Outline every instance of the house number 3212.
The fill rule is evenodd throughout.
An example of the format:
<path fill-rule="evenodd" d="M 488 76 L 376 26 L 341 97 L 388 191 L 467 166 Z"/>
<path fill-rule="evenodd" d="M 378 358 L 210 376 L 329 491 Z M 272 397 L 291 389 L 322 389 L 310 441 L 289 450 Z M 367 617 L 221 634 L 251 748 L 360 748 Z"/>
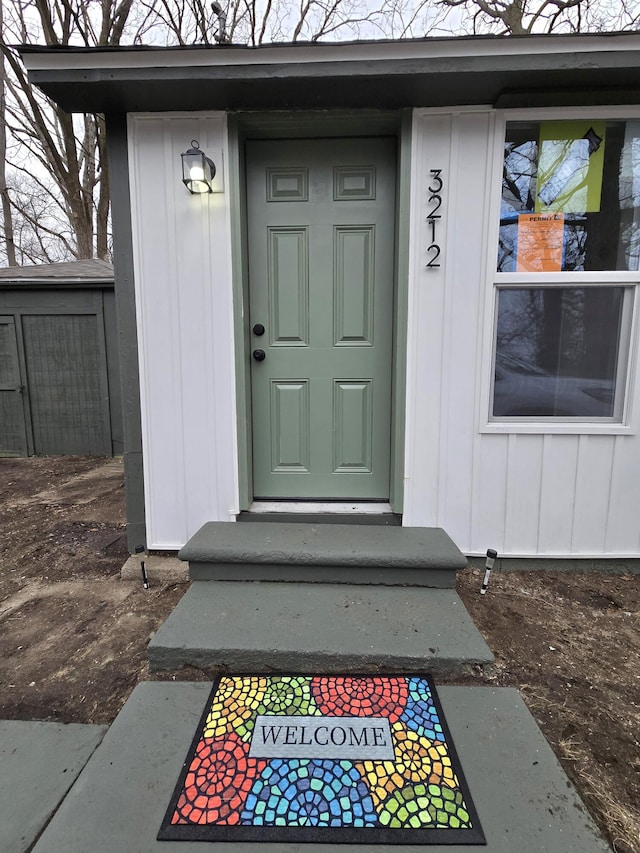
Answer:
<path fill-rule="evenodd" d="M 426 219 L 430 233 L 430 244 L 427 249 L 428 259 L 426 265 L 426 269 L 435 269 L 440 267 L 439 259 L 441 252 L 441 247 L 437 240 L 437 233 L 442 217 L 441 213 L 439 212 L 442 205 L 442 197 L 443 181 L 441 175 L 442 169 L 431 169 L 430 172 L 431 177 L 428 189 L 429 196 L 428 203 L 429 208 Z"/>

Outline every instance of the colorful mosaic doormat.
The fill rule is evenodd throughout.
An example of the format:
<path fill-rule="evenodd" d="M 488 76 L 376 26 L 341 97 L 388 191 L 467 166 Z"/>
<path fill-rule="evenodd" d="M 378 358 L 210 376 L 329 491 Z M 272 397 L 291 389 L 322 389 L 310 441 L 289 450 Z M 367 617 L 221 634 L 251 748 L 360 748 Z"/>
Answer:
<path fill-rule="evenodd" d="M 158 840 L 420 844 L 485 844 L 484 836 L 432 682 L 426 676 L 397 676 L 223 675 L 215 682 L 158 836 Z"/>

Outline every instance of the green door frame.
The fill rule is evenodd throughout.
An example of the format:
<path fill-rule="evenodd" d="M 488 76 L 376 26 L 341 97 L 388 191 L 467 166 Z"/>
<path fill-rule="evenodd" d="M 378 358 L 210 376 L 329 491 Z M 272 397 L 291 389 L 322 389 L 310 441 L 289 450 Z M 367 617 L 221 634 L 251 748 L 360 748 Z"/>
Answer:
<path fill-rule="evenodd" d="M 393 350 L 390 503 L 394 513 L 399 514 L 403 512 L 407 310 L 408 300 L 408 260 L 410 201 L 411 111 L 392 112 L 363 110 L 356 114 L 352 112 L 234 113 L 229 115 L 228 130 L 233 286 L 236 386 L 239 500 L 240 510 L 248 510 L 252 500 L 252 463 L 249 335 L 246 186 L 245 175 L 245 140 L 249 138 L 263 139 L 321 137 L 395 136 L 398 142 Z"/>

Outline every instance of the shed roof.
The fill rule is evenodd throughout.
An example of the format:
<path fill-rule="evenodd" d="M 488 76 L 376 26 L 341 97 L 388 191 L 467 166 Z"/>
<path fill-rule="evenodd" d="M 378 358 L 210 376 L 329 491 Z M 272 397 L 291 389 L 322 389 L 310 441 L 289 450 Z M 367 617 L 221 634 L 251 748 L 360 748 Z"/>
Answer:
<path fill-rule="evenodd" d="M 12 284 L 38 284 L 42 285 L 55 284 L 89 284 L 114 283 L 114 273 L 113 266 L 106 261 L 98 259 L 85 259 L 76 261 L 0 268 L 0 286 Z"/>
<path fill-rule="evenodd" d="M 498 106 L 640 104 L 640 33 L 601 34 L 431 38 L 414 40 L 338 43 L 299 43 L 260 45 L 198 45 L 178 48 L 129 46 L 101 48 L 19 46 L 31 81 L 69 112 L 137 112 L 211 110 L 370 108 L 385 109 L 438 106 L 492 104 Z"/>

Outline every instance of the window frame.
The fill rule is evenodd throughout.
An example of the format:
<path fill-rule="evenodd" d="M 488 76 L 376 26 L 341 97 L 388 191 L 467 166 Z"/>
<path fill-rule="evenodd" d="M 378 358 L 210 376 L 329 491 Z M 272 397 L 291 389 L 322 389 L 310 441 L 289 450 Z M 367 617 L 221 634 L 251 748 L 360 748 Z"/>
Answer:
<path fill-rule="evenodd" d="M 481 381 L 479 431 L 483 433 L 578 434 L 630 434 L 636 431 L 632 424 L 633 391 L 636 379 L 638 347 L 638 289 L 640 285 L 640 271 L 497 272 L 496 263 L 499 235 L 505 136 L 507 122 L 537 122 L 559 120 L 626 120 L 640 119 L 640 107 L 620 107 L 523 109 L 495 112 L 493 158 L 487 170 L 487 198 L 491 206 L 488 218 L 486 263 L 487 281 L 481 363 L 484 367 Z M 493 416 L 493 396 L 495 376 L 496 342 L 499 291 L 506 288 L 538 289 L 545 287 L 590 287 L 624 286 L 624 293 L 616 374 L 615 416 L 605 418 L 573 417 L 507 417 Z"/>

